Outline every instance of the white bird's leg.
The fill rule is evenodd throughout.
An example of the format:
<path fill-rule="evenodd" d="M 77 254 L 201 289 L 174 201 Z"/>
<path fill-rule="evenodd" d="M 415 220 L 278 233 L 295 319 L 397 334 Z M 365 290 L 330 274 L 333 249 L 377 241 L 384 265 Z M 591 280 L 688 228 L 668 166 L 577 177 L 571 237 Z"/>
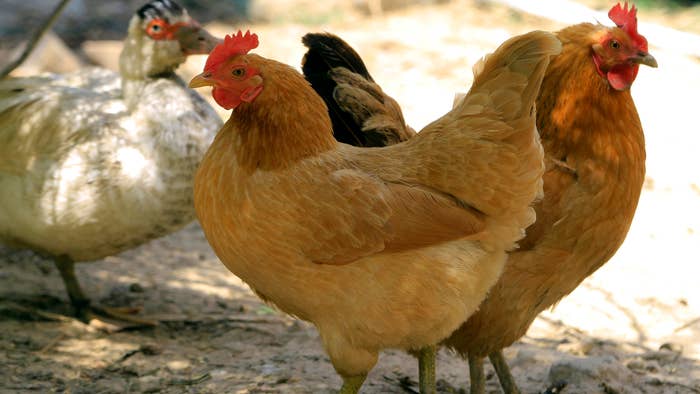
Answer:
<path fill-rule="evenodd" d="M 119 323 L 123 323 L 118 327 L 150 326 L 154 326 L 158 324 L 156 322 L 131 315 L 139 310 L 136 308 L 113 308 L 91 305 L 90 299 L 85 295 L 75 274 L 75 263 L 69 258 L 65 256 L 54 257 L 54 262 L 62 278 L 71 303 L 76 310 L 76 315 L 81 319 L 88 321 L 94 318 L 100 319 L 102 317 L 115 320 Z"/>
<path fill-rule="evenodd" d="M 78 315 L 82 315 L 90 305 L 90 300 L 85 295 L 75 274 L 74 263 L 71 259 L 65 256 L 61 256 L 54 258 L 54 262 L 62 278 L 70 300 L 72 304 L 78 313 Z"/>

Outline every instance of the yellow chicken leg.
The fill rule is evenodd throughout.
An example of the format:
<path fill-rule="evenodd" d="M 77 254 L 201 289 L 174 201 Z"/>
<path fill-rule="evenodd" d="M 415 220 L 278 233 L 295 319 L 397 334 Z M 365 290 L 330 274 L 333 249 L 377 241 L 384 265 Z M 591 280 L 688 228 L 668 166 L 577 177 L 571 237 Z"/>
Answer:
<path fill-rule="evenodd" d="M 520 394 L 520 391 L 517 386 L 511 373 L 508 365 L 505 359 L 501 350 L 489 354 L 489 358 L 491 362 L 495 369 L 502 387 L 504 394 Z"/>
<path fill-rule="evenodd" d="M 485 393 L 485 379 L 483 365 L 483 357 L 473 356 L 470 353 L 468 361 L 469 362 L 470 382 L 470 394 L 481 394 Z"/>
<path fill-rule="evenodd" d="M 343 377 L 343 384 L 338 394 L 355 394 L 359 393 L 359 391 L 366 378 L 366 375 L 358 375 L 360 376 L 348 377 Z"/>
<path fill-rule="evenodd" d="M 437 353 L 436 346 L 432 345 L 420 349 L 419 354 L 419 392 L 422 394 L 436 394 L 436 355 Z"/>

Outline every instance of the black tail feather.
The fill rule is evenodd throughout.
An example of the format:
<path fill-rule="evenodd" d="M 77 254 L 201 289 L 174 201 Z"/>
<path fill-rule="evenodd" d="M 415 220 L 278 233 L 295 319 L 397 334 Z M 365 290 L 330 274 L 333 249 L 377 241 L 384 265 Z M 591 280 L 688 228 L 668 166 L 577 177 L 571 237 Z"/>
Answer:
<path fill-rule="evenodd" d="M 302 42 L 308 49 L 302 63 L 302 71 L 316 92 L 321 96 L 328 107 L 333 126 L 335 138 L 340 142 L 358 146 L 368 146 L 368 141 L 362 129 L 362 124 L 357 122 L 355 118 L 340 107 L 334 98 L 334 93 L 337 83 L 331 76 L 331 70 L 340 67 L 345 68 L 372 82 L 374 82 L 361 58 L 354 49 L 337 36 L 327 33 L 309 33 L 302 38 Z"/>

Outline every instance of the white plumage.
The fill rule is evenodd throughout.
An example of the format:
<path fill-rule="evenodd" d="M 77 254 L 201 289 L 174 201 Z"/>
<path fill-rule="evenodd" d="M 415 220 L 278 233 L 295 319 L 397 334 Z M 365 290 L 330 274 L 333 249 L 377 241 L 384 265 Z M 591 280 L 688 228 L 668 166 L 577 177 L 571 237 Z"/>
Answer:
<path fill-rule="evenodd" d="M 0 81 L 0 242 L 14 246 L 27 247 L 53 257 L 72 273 L 72 262 L 96 260 L 119 252 L 179 229 L 194 219 L 192 179 L 199 162 L 221 124 L 220 118 L 198 94 L 187 87 L 173 71 L 190 53 L 207 53 L 216 42 L 189 17 L 186 11 L 171 1 L 155 0 L 140 9 L 132 19 L 120 62 L 121 74 L 98 68 L 86 69 L 69 75 L 50 75 Z M 154 39 L 147 31 L 156 18 L 174 29 L 170 38 Z M 71 300 L 83 304 L 87 301 L 76 282 L 74 289 L 64 275 Z"/>

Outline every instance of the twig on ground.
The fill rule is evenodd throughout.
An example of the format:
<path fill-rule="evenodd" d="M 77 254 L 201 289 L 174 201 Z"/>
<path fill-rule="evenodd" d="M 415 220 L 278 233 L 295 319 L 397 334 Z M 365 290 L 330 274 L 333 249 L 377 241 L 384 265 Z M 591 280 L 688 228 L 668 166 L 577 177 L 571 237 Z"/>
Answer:
<path fill-rule="evenodd" d="M 691 391 L 696 393 L 700 393 L 700 388 L 692 386 L 677 382 L 665 380 L 659 379 L 661 378 L 656 377 L 649 381 L 647 381 L 647 385 L 648 384 L 656 386 L 660 386 L 664 385 L 680 387 Z"/>
<path fill-rule="evenodd" d="M 82 326 L 87 326 L 86 324 L 79 320 L 75 318 L 68 316 L 60 314 L 44 311 L 34 308 L 26 307 L 17 303 L 10 301 L 5 301 L 0 304 L 0 306 L 5 307 L 10 310 L 13 311 L 26 314 L 31 316 L 35 316 L 50 321 L 62 322 L 67 323 L 77 323 Z"/>
<path fill-rule="evenodd" d="M 64 339 L 66 338 L 66 334 L 60 334 L 52 340 L 50 342 L 37 352 L 37 354 L 43 354 L 47 352 L 51 349 L 58 343 Z"/>
<path fill-rule="evenodd" d="M 417 389 L 418 383 L 410 378 L 411 377 L 394 372 L 394 376 L 383 375 L 383 378 L 387 381 L 393 384 L 397 384 L 404 392 L 412 394 L 417 394 L 419 393 Z"/>
<path fill-rule="evenodd" d="M 253 317 L 241 316 L 234 317 L 226 316 L 201 316 L 201 318 L 196 316 L 174 315 L 164 316 L 166 315 L 157 315 L 153 317 L 163 324 L 182 323 L 190 324 L 223 322 L 234 323 L 257 324 L 282 324 L 286 323 L 283 319 L 275 318 Z"/>
<path fill-rule="evenodd" d="M 190 379 L 176 379 L 171 381 L 169 385 L 184 385 L 186 386 L 191 385 L 195 385 L 203 382 L 211 378 L 211 376 L 209 372 L 206 373 L 198 377 Z"/>
<path fill-rule="evenodd" d="M 38 43 L 45 33 L 45 32 L 49 30 L 70 0 L 61 0 L 60 2 L 44 22 L 40 26 L 40 28 L 36 31 L 34 33 L 27 43 L 24 49 L 18 58 L 11 62 L 0 71 L 0 79 L 4 78 L 8 75 L 22 63 L 26 60 L 34 48 Z"/>
<path fill-rule="evenodd" d="M 696 324 L 700 323 L 700 317 L 696 317 L 698 318 L 693 319 L 677 328 L 674 331 L 674 333 L 676 333 L 685 329 Z"/>

